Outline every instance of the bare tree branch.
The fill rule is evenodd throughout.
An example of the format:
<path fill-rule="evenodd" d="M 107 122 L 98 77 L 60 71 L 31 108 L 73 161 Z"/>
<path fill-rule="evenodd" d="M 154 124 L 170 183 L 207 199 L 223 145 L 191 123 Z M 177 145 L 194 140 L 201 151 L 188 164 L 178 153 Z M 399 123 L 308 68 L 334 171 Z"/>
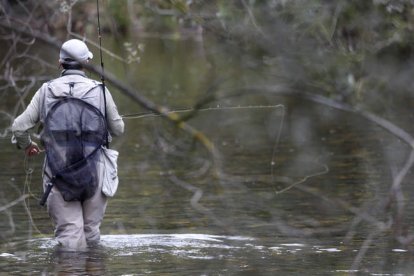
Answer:
<path fill-rule="evenodd" d="M 121 92 L 135 101 L 148 110 L 160 115 L 172 122 L 179 128 L 190 134 L 194 138 L 204 145 L 212 155 L 215 162 L 219 162 L 219 154 L 213 143 L 209 139 L 206 135 L 196 129 L 192 126 L 182 120 L 179 115 L 170 112 L 167 107 L 157 105 L 142 95 L 136 92 L 136 90 L 124 83 L 120 81 L 113 75 L 105 71 L 104 75 L 105 79 Z M 61 43 L 56 39 L 48 35 L 35 30 L 29 31 L 21 27 L 0 21 L 0 27 L 35 38 L 58 50 L 60 49 Z M 89 64 L 85 64 L 84 67 L 88 70 L 98 75 L 102 73 L 100 68 L 97 66 Z M 218 174 L 218 168 L 221 166 L 215 166 Z"/>

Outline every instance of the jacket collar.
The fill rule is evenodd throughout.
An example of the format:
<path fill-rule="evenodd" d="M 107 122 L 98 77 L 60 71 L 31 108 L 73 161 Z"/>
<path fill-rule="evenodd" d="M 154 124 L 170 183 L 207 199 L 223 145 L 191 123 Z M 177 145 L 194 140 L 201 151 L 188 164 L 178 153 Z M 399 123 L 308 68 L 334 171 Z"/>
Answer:
<path fill-rule="evenodd" d="M 61 76 L 74 75 L 79 75 L 85 77 L 86 77 L 86 76 L 85 72 L 81 70 L 71 69 L 66 69 L 61 72 Z"/>

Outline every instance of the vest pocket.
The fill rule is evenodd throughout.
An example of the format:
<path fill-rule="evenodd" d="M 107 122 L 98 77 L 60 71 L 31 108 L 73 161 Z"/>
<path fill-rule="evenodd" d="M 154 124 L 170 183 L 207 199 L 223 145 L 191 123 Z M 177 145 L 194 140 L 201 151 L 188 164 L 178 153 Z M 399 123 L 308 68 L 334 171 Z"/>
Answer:
<path fill-rule="evenodd" d="M 115 194 L 117 190 L 119 182 L 117 167 L 117 161 L 119 153 L 118 151 L 104 147 L 102 147 L 104 168 L 102 188 L 103 195 L 104 194 L 109 197 L 113 197 Z"/>

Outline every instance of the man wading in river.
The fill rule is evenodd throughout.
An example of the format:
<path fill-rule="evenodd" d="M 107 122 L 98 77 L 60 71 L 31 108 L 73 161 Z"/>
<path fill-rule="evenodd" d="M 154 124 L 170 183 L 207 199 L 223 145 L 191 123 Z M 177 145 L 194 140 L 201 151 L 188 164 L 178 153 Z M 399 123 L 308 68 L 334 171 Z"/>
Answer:
<path fill-rule="evenodd" d="M 46 157 L 43 176 L 43 185 L 45 190 L 52 187 L 47 198 L 48 212 L 55 225 L 55 235 L 59 244 L 68 249 L 83 249 L 98 242 L 100 238 L 100 232 L 99 228 L 102 221 L 107 203 L 107 198 L 102 192 L 102 186 L 106 173 L 103 146 L 111 139 L 111 135 L 121 135 L 124 130 L 124 123 L 108 90 L 103 93 L 104 86 L 100 83 L 87 78 L 83 70 L 83 64 L 88 62 L 93 56 L 83 41 L 72 39 L 63 44 L 60 51 L 59 62 L 63 69 L 60 77 L 43 84 L 36 93 L 25 111 L 16 118 L 12 126 L 12 130 L 18 147 L 25 150 L 25 154 L 29 156 L 39 154 L 41 150 L 36 143 L 32 141 L 28 131 L 39 122 L 44 126 L 41 135 L 41 140 L 44 144 L 46 152 Z"/>

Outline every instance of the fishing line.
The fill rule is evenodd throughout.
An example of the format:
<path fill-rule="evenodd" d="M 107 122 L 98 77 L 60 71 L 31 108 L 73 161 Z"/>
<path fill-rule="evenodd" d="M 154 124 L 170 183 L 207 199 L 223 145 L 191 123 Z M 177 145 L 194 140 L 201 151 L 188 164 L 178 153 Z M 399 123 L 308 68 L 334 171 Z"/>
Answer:
<path fill-rule="evenodd" d="M 173 110 L 166 113 L 184 113 L 197 111 L 198 112 L 216 111 L 229 110 L 237 110 L 260 109 L 274 109 L 281 108 L 281 117 L 279 126 L 277 131 L 272 150 L 272 154 L 270 164 L 271 183 L 276 194 L 281 193 L 291 188 L 296 185 L 305 181 L 311 176 L 303 178 L 303 181 L 300 181 L 282 190 L 278 191 L 274 186 L 275 182 L 276 155 L 277 154 L 285 119 L 285 106 L 282 104 L 275 105 L 258 105 L 242 106 L 212 107 L 202 108 L 197 110 L 192 108 L 185 109 L 181 109 Z M 150 112 L 152 113 L 138 113 L 122 115 L 123 119 L 137 119 L 153 117 L 160 117 L 161 115 L 156 113 Z"/>
<path fill-rule="evenodd" d="M 295 187 L 296 186 L 301 184 L 305 182 L 309 179 L 314 177 L 323 175 L 328 173 L 329 172 L 329 168 L 326 164 L 322 164 L 323 168 L 323 170 L 310 175 L 308 175 L 299 180 L 300 181 L 295 182 L 284 188 L 279 190 L 275 190 L 276 195 L 283 193 Z"/>
<path fill-rule="evenodd" d="M 43 236 L 45 236 L 45 234 L 40 231 L 33 219 L 30 208 L 27 202 L 26 203 L 26 198 L 34 197 L 37 201 L 38 200 L 40 199 L 37 197 L 32 193 L 30 188 L 32 179 L 32 175 L 34 171 L 34 170 L 30 165 L 30 158 L 32 158 L 25 155 L 24 161 L 25 179 L 23 193 L 25 193 L 21 196 L 24 196 L 23 203 L 25 209 L 30 221 L 30 224 L 36 232 Z M 27 188 L 27 194 L 26 192 L 25 194 L 26 190 Z"/>
<path fill-rule="evenodd" d="M 32 175 L 34 171 L 34 170 L 30 165 L 30 157 L 28 157 L 25 153 L 24 164 L 25 178 L 24 187 L 24 191 L 25 191 L 27 187 L 28 194 L 32 197 L 35 197 L 33 198 L 38 199 L 35 195 L 31 192 L 30 187 L 32 179 Z"/>
<path fill-rule="evenodd" d="M 176 113 L 185 113 L 197 111 L 198 112 L 214 111 L 229 110 L 255 109 L 264 109 L 283 108 L 284 110 L 284 105 L 280 104 L 276 105 L 262 105 L 240 106 L 235 106 L 221 107 L 219 106 L 215 107 L 211 107 L 196 109 L 191 108 L 183 109 L 179 109 L 173 110 L 166 112 L 167 114 Z M 157 113 L 151 112 L 147 112 L 145 113 L 137 113 L 121 115 L 122 118 L 129 119 L 138 119 L 152 117 L 159 117 L 163 115 Z"/>
<path fill-rule="evenodd" d="M 325 164 L 320 164 L 323 168 L 323 170 L 314 173 L 309 175 L 304 176 L 304 177 L 297 181 L 292 183 L 286 187 L 282 189 L 277 189 L 275 183 L 275 176 L 276 162 L 275 158 L 277 153 L 280 140 L 284 122 L 285 116 L 285 110 L 283 109 L 282 117 L 280 123 L 278 132 L 276 136 L 272 154 L 271 167 L 271 183 L 275 193 L 277 195 L 281 194 L 305 182 L 309 179 L 314 177 L 323 175 L 329 172 L 329 167 Z"/>
<path fill-rule="evenodd" d="M 280 108 L 282 109 L 280 123 L 277 131 L 272 150 L 272 154 L 270 164 L 271 184 L 274 190 L 274 193 L 277 195 L 281 194 L 301 184 L 314 177 L 323 175 L 329 172 L 329 167 L 325 164 L 321 164 L 323 168 L 322 170 L 306 176 L 282 189 L 278 189 L 275 187 L 276 175 L 275 177 L 276 161 L 276 155 L 277 155 L 285 119 L 285 106 L 282 104 L 278 104 L 276 105 L 261 105 L 239 106 L 233 106 L 221 107 L 221 106 L 196 109 L 192 108 L 182 109 L 178 109 L 169 111 L 166 113 L 186 113 L 195 111 L 200 112 L 232 110 L 264 109 L 273 109 Z M 154 117 L 161 117 L 162 115 L 157 113 L 151 112 L 147 112 L 145 113 L 137 113 L 121 115 L 122 118 L 127 119 L 140 119 Z"/>

